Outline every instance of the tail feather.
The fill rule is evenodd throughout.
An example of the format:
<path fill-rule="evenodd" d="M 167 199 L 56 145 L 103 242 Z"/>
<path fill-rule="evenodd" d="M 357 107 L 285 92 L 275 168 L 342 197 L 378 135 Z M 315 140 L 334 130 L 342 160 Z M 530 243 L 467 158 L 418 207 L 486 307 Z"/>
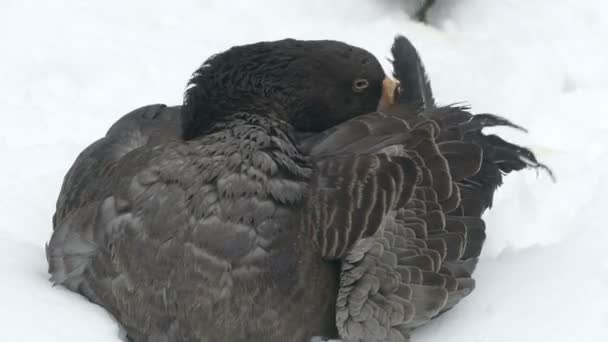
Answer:
<path fill-rule="evenodd" d="M 394 75 L 400 82 L 399 103 L 415 103 L 419 105 L 423 108 L 431 108 L 435 106 L 435 102 L 430 82 L 423 64 L 416 49 L 411 42 L 402 35 L 395 36 L 395 39 L 391 51 L 393 58 Z"/>

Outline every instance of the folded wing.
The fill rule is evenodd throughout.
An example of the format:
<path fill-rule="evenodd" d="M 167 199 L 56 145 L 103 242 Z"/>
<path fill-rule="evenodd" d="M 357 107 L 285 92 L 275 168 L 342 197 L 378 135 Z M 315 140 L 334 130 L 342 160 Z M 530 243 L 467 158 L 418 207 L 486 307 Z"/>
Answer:
<path fill-rule="evenodd" d="M 528 168 L 545 168 L 528 149 L 509 143 L 494 135 L 484 135 L 481 131 L 484 127 L 505 126 L 520 128 L 503 118 L 489 114 L 472 115 L 465 107 L 436 107 L 428 79 L 415 49 L 404 37 L 397 37 L 393 47 L 395 75 L 401 82 L 398 104 L 384 112 L 371 113 L 351 120 L 303 142 L 301 147 L 317 159 L 317 173 L 311 205 L 308 211 L 311 225 L 324 258 L 341 260 L 340 286 L 336 306 L 336 324 L 343 341 L 408 341 L 410 331 L 451 308 L 474 289 L 475 283 L 472 276 L 485 239 L 485 225 L 480 215 L 492 205 L 493 193 L 502 182 L 503 174 Z"/>

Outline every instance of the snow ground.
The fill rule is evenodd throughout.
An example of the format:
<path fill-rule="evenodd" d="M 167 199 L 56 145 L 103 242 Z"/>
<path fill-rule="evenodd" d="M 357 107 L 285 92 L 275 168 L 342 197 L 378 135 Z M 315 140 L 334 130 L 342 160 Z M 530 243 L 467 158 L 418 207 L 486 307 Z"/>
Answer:
<path fill-rule="evenodd" d="M 608 96 L 608 4 L 602 0 L 509 0 L 497 1 L 477 0 L 443 1 L 429 14 L 433 27 L 411 22 L 400 10 L 399 0 L 218 1 L 188 0 L 168 5 L 167 1 L 64 1 L 0 0 L 0 88 L 1 118 L 0 219 L 0 323 L 0 341 L 120 341 L 117 325 L 102 309 L 61 288 L 52 288 L 47 280 L 44 244 L 50 236 L 52 210 L 63 176 L 81 149 L 102 135 L 119 116 L 139 106 L 152 103 L 179 104 L 188 75 L 208 56 L 236 44 L 289 37 L 312 39 L 328 38 L 343 40 L 369 49 L 380 58 L 388 57 L 392 37 L 399 32 L 409 36 L 422 53 L 440 103 L 469 102 L 477 112 L 499 113 L 530 129 L 530 134 L 501 130 L 506 137 L 534 148 L 542 160 L 553 168 L 559 180 L 555 185 L 545 176 L 526 171 L 509 177 L 497 197 L 494 209 L 487 216 L 489 237 L 477 272 L 478 288 L 468 299 L 430 325 L 414 333 L 417 342 L 538 341 L 606 341 L 608 334 L 608 230 L 604 227 L 608 190 L 608 115 L 604 102 Z"/>

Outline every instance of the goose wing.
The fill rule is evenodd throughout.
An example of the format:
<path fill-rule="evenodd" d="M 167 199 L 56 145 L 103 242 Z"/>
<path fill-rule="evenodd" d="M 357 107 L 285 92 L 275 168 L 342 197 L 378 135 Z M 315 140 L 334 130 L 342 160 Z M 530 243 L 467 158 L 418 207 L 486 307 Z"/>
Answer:
<path fill-rule="evenodd" d="M 134 206 L 134 187 L 143 192 L 141 200 L 159 186 L 175 187 L 175 184 L 166 184 L 151 170 L 145 171 L 145 165 L 159 153 L 153 147 L 179 139 L 181 130 L 179 123 L 180 109 L 159 104 L 142 107 L 125 115 L 110 127 L 106 135 L 89 146 L 79 155 L 66 175 L 59 195 L 53 220 L 54 231 L 46 250 L 51 280 L 81 294 L 90 300 L 104 307 L 118 319 L 132 335 L 145 330 L 146 315 L 171 309 L 160 304 L 162 286 L 159 282 L 145 282 L 170 271 L 164 265 L 140 260 L 170 260 L 172 241 L 168 236 L 152 236 L 151 231 L 161 232 L 163 219 L 170 217 L 178 223 L 184 220 L 176 206 L 181 202 L 171 199 L 163 198 L 168 202 L 153 209 Z M 131 265 L 139 265 L 137 274 L 132 272 L 120 273 Z M 150 205 L 158 204 L 162 197 L 150 196 Z M 141 248 L 144 236 L 147 244 L 156 248 Z M 166 193 L 178 195 L 179 191 L 169 189 Z M 139 292 L 127 291 L 137 285 Z M 149 301 L 150 296 L 156 296 L 157 301 Z M 148 274 L 148 279 L 137 279 Z M 149 255 L 154 250 L 159 252 L 155 255 Z M 144 227 L 149 231 L 141 235 Z M 151 293 L 141 293 L 142 288 Z"/>
<path fill-rule="evenodd" d="M 519 128 L 506 119 L 490 114 L 473 115 L 462 107 L 439 107 L 435 105 L 429 81 L 415 49 L 404 37 L 397 37 L 393 46 L 395 75 L 403 82 L 398 104 L 386 111 L 363 115 L 303 141 L 302 148 L 318 160 L 317 180 L 313 189 L 313 203 L 309 209 L 313 230 L 324 257 L 341 261 L 340 285 L 336 306 L 336 324 L 343 341 L 408 341 L 410 331 L 451 308 L 472 291 L 475 285 L 472 275 L 485 239 L 485 222 L 480 218 L 484 210 L 491 206 L 493 193 L 501 183 L 503 174 L 527 168 L 545 168 L 528 149 L 507 142 L 496 136 L 486 136 L 480 131 L 485 127 L 503 125 Z M 406 94 L 409 85 L 413 90 Z"/>
<path fill-rule="evenodd" d="M 148 148 L 180 137 L 181 131 L 179 121 L 180 107 L 169 107 L 159 104 L 139 108 L 125 115 L 115 123 L 111 127 L 105 136 L 93 143 L 81 152 L 66 175 L 56 205 L 56 212 L 53 218 L 54 227 L 59 222 L 63 221 L 70 212 L 91 202 L 107 197 L 107 190 L 113 188 L 106 183 L 112 176 L 115 164 L 128 153 L 141 148 Z"/>

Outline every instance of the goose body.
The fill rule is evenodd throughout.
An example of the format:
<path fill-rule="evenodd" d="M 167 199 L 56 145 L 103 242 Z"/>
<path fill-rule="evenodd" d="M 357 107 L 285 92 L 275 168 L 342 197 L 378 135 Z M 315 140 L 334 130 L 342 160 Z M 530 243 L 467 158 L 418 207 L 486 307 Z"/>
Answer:
<path fill-rule="evenodd" d="M 183 107 L 147 106 L 126 115 L 111 128 L 105 137 L 91 145 L 79 156 L 64 181 L 54 218 L 54 232 L 46 251 L 52 280 L 106 308 L 123 325 L 132 341 L 310 341 L 320 338 L 339 338 L 344 341 L 408 341 L 410 331 L 453 307 L 474 289 L 472 274 L 486 235 L 481 213 L 491 205 L 493 192 L 502 183 L 502 174 L 528 167 L 540 167 L 530 151 L 481 132 L 482 127 L 513 124 L 494 115 L 475 116 L 459 107 L 436 107 L 418 55 L 406 38 L 398 37 L 393 46 L 395 76 L 416 91 L 394 91 L 397 103 L 380 111 L 373 111 L 380 97 L 384 75 L 375 58 L 364 51 L 336 42 L 313 46 L 338 59 L 319 59 L 298 51 L 308 43 L 296 41 L 249 47 L 252 63 L 277 66 L 266 59 L 287 44 L 288 66 L 320 63 L 313 70 L 293 68 L 295 75 L 323 75 L 314 80 L 319 92 L 300 96 L 277 82 L 267 91 L 253 64 L 242 63 L 240 51 L 219 55 L 196 72 Z M 223 77 L 235 82 L 223 92 L 206 83 Z M 237 76 L 226 68 L 234 63 L 241 63 L 253 77 Z M 324 68 L 345 64 L 345 68 L 328 76 Z M 262 87 L 262 93 L 247 94 L 249 83 Z M 308 90 L 307 80 L 293 81 Z"/>

